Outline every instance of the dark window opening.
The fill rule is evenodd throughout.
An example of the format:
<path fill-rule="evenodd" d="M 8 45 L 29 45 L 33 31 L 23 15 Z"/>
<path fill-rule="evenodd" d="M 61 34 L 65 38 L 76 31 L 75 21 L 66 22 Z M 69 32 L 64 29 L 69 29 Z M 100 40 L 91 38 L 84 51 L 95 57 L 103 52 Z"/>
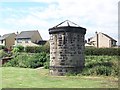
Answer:
<path fill-rule="evenodd" d="M 65 65 L 65 63 L 60 63 L 60 65 Z"/>
<path fill-rule="evenodd" d="M 55 59 L 55 57 L 52 58 Z"/>
<path fill-rule="evenodd" d="M 81 54 L 80 50 L 79 52 L 78 50 L 78 54 Z"/>
<path fill-rule="evenodd" d="M 1 42 L 3 45 L 3 40 Z"/>
<path fill-rule="evenodd" d="M 62 70 L 58 70 L 58 72 L 62 72 Z"/>

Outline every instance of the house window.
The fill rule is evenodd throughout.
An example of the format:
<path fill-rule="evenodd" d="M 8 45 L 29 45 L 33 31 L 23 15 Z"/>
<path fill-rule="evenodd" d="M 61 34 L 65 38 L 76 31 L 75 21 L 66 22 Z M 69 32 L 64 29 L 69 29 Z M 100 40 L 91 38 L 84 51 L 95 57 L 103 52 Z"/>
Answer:
<path fill-rule="evenodd" d="M 18 42 L 16 43 L 22 43 L 22 40 L 20 39 L 16 41 Z"/>
<path fill-rule="evenodd" d="M 1 42 L 3 45 L 3 40 Z"/>
<path fill-rule="evenodd" d="M 29 39 L 25 39 L 25 43 L 28 43 Z"/>
<path fill-rule="evenodd" d="M 112 45 L 115 46 L 116 44 L 116 42 L 114 41 L 112 41 Z"/>
<path fill-rule="evenodd" d="M 31 42 L 31 39 L 30 38 L 26 38 L 24 39 L 25 43 L 29 43 L 30 40 Z M 37 43 L 37 40 L 35 40 L 34 43 Z"/>
<path fill-rule="evenodd" d="M 25 43 L 28 43 L 28 40 L 25 40 Z"/>
<path fill-rule="evenodd" d="M 59 41 L 60 40 L 62 40 L 62 35 L 60 33 L 58 36 Z"/>

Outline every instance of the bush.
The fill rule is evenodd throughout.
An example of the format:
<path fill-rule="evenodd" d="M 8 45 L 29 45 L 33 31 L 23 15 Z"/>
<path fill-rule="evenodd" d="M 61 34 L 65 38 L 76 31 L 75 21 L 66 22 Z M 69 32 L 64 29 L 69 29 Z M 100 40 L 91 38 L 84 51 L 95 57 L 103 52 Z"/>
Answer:
<path fill-rule="evenodd" d="M 48 45 L 47 47 L 46 43 L 44 46 L 29 46 L 25 47 L 25 52 L 30 53 L 39 53 L 44 52 L 49 53 L 49 49 L 50 49 Z"/>
<path fill-rule="evenodd" d="M 86 47 L 85 50 L 85 55 L 110 55 L 108 56 L 116 55 L 120 55 L 120 48 L 98 48 L 90 47 Z"/>
<path fill-rule="evenodd" d="M 49 55 L 45 53 L 41 53 L 29 54 L 25 53 L 23 54 L 18 55 L 13 59 L 11 60 L 7 63 L 3 65 L 6 66 L 18 67 L 29 68 L 35 68 L 40 67 L 45 65 L 43 64 L 47 61 L 49 61 Z"/>
<path fill-rule="evenodd" d="M 8 56 L 10 55 L 3 50 L 0 50 L 0 58 L 2 58 Z"/>
<path fill-rule="evenodd" d="M 19 52 L 19 48 L 17 48 L 15 47 L 12 51 L 12 53 L 16 53 Z"/>
<path fill-rule="evenodd" d="M 50 53 L 50 44 L 48 40 L 43 47 L 44 52 L 49 53 Z"/>
<path fill-rule="evenodd" d="M 24 52 L 24 47 L 20 45 L 19 45 L 14 48 L 18 48 L 20 50 L 17 52 Z"/>
<path fill-rule="evenodd" d="M 7 48 L 6 47 L 2 45 L 0 45 L 0 50 Z"/>
<path fill-rule="evenodd" d="M 113 76 L 117 76 L 119 72 L 118 71 L 118 57 L 116 56 L 86 56 L 85 63 L 85 67 L 83 71 L 82 70 L 82 75 L 100 75 L 111 76 L 109 75 Z"/>
<path fill-rule="evenodd" d="M 47 60 L 44 64 L 44 68 L 47 69 L 49 69 L 50 61 L 50 57 L 51 56 L 47 55 Z"/>
<path fill-rule="evenodd" d="M 31 46 L 26 46 L 25 48 L 25 52 L 29 53 L 27 52 L 31 53 L 34 53 L 34 48 Z"/>
<path fill-rule="evenodd" d="M 25 47 L 25 52 L 30 53 L 38 53 L 43 52 L 42 47 L 43 46 L 29 46 Z"/>

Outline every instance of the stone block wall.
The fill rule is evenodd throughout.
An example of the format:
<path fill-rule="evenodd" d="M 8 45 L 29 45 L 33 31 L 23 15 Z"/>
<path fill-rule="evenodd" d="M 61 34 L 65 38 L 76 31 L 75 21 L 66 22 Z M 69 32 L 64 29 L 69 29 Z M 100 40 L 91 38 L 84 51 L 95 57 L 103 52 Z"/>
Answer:
<path fill-rule="evenodd" d="M 68 73 L 79 73 L 82 69 L 84 66 L 84 34 L 77 32 L 58 32 L 60 33 L 50 34 L 50 74 L 53 75 L 64 75 Z"/>

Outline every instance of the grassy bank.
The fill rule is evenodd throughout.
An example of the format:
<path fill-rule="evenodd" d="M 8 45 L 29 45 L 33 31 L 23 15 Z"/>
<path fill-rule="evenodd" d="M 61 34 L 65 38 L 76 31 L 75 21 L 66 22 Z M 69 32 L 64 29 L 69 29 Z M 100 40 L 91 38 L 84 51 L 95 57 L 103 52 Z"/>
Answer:
<path fill-rule="evenodd" d="M 98 77 L 90 76 L 50 76 L 49 74 L 49 70 L 47 69 L 32 69 L 24 68 L 8 67 L 2 67 L 2 88 L 117 88 L 118 86 L 118 79 L 114 77 L 108 77 L 102 76 Z"/>
<path fill-rule="evenodd" d="M 92 56 L 90 55 L 88 56 L 86 56 L 85 59 L 85 67 L 82 73 L 82 75 L 95 75 L 100 76 L 98 75 L 111 76 L 118 76 L 119 71 L 118 66 L 118 56 L 109 56 L 103 55 L 99 56 L 93 55 Z"/>

